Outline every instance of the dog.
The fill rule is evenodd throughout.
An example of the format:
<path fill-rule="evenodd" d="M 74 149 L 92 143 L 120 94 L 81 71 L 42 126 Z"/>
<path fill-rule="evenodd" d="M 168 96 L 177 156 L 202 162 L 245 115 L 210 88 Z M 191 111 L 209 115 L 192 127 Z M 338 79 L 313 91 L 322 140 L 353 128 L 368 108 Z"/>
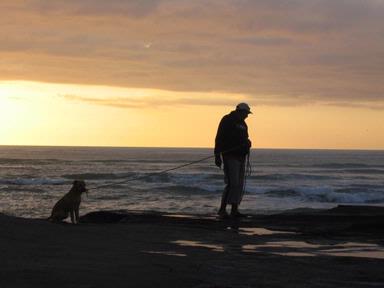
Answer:
<path fill-rule="evenodd" d="M 48 220 L 52 222 L 61 222 L 68 217 L 69 213 L 70 215 L 72 224 L 79 224 L 79 208 L 81 201 L 81 197 L 82 193 L 87 192 L 86 185 L 84 181 L 80 180 L 75 180 L 72 187 L 69 192 L 62 197 L 54 206 L 52 210 L 51 215 Z"/>

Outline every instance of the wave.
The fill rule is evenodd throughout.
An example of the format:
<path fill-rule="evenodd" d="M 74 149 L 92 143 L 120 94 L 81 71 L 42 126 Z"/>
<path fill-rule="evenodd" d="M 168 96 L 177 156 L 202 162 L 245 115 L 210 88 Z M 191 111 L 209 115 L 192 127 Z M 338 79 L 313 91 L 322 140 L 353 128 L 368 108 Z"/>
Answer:
<path fill-rule="evenodd" d="M 222 191 L 222 190 L 215 186 L 203 186 L 205 187 L 199 186 L 178 185 L 166 185 L 168 186 L 157 187 L 152 190 L 181 194 L 196 195 L 206 195 L 214 193 L 214 194 L 223 192 Z"/>
<path fill-rule="evenodd" d="M 292 200 L 309 203 L 351 203 L 355 204 L 374 203 L 384 203 L 384 188 L 377 185 L 375 190 L 372 186 L 370 189 L 365 189 L 353 187 L 337 188 L 329 186 L 296 187 L 290 188 L 283 188 L 263 186 L 248 186 L 245 194 L 256 199 L 266 197 L 271 198 Z M 191 196 L 202 197 L 202 198 L 219 197 L 223 190 L 223 184 L 190 183 L 166 184 L 159 186 L 145 186 L 135 187 L 132 189 L 141 195 L 155 193 L 165 193 L 166 197 L 184 197 L 188 197 L 189 201 Z"/>
<path fill-rule="evenodd" d="M 263 193 L 264 194 L 268 196 L 277 197 L 285 198 L 286 197 L 299 196 L 300 194 L 299 192 L 294 190 L 295 189 L 277 189 L 275 190 L 270 190 Z"/>
<path fill-rule="evenodd" d="M 127 178 L 132 178 L 138 175 L 136 174 L 138 173 L 127 172 L 129 173 L 89 173 L 69 174 L 65 174 L 60 176 L 67 179 L 75 180 L 77 179 L 88 180 L 113 180 Z"/>
<path fill-rule="evenodd" d="M 157 182 L 166 183 L 171 182 L 171 179 L 169 174 L 164 173 L 160 174 L 152 173 L 146 173 L 148 174 L 143 174 L 139 177 L 144 177 L 140 180 L 150 183 L 159 183 Z"/>
<path fill-rule="evenodd" d="M 17 192 L 21 192 L 26 193 L 24 192 L 31 193 L 35 193 L 39 194 L 45 192 L 45 190 L 44 189 L 28 187 L 26 190 L 25 186 L 17 186 L 11 185 L 13 186 L 5 185 L 0 185 L 0 191 L 3 192 L 8 192 L 12 193 Z"/>
<path fill-rule="evenodd" d="M 311 165 L 311 167 L 320 168 L 334 168 L 338 169 L 349 168 L 358 168 L 373 167 L 369 165 L 364 163 L 320 163 L 322 164 L 317 164 Z"/>
<path fill-rule="evenodd" d="M 272 173 L 274 174 L 254 175 L 249 177 L 249 179 L 260 180 L 332 180 L 337 179 L 337 177 L 325 175 L 308 174 L 296 173 L 290 173 L 286 174 L 278 173 Z"/>
<path fill-rule="evenodd" d="M 270 187 L 261 187 L 257 189 L 248 189 L 246 190 L 252 194 L 260 194 L 268 197 L 285 198 L 293 197 L 298 198 L 305 202 L 339 203 L 353 203 L 357 204 L 372 203 L 384 203 L 384 192 L 383 187 L 377 186 L 378 189 L 364 189 L 351 187 L 341 188 L 336 188 L 328 186 L 318 186 L 316 187 L 298 187 L 290 189 L 282 189 Z"/>
<path fill-rule="evenodd" d="M 366 169 L 348 169 L 342 170 L 345 172 L 355 174 L 384 174 L 384 169 L 377 169 L 370 168 Z"/>
<path fill-rule="evenodd" d="M 148 172 L 144 173 L 128 172 L 122 173 L 89 173 L 69 174 L 65 174 L 60 176 L 67 179 L 99 180 L 117 180 L 121 179 L 134 180 L 151 183 L 166 183 L 174 181 L 176 182 L 179 181 L 195 182 L 196 180 L 200 180 L 209 178 L 211 176 L 204 173 L 193 174 L 185 173 L 168 173 Z"/>
<path fill-rule="evenodd" d="M 71 161 L 66 160 L 54 159 L 24 159 L 14 158 L 16 159 L 10 158 L 0 158 L 0 165 L 43 165 L 56 164 L 60 163 L 63 164 L 71 162 Z"/>
<path fill-rule="evenodd" d="M 317 164 L 311 165 L 308 167 L 316 168 L 335 169 L 365 169 L 376 168 L 381 169 L 379 168 L 384 168 L 384 165 L 376 164 L 356 163 L 320 163 L 322 164 Z"/>
<path fill-rule="evenodd" d="M 13 179 L 0 179 L 0 184 L 5 185 L 61 185 L 71 183 L 67 181 L 69 180 L 63 179 L 42 178 L 17 178 Z"/>
<path fill-rule="evenodd" d="M 191 162 L 191 160 L 190 159 L 186 160 L 180 159 L 168 159 L 170 160 L 164 159 L 116 159 L 100 160 L 94 159 L 96 160 L 85 160 L 81 162 L 98 163 L 107 163 L 105 164 L 112 163 L 121 163 L 146 164 L 173 164 L 171 163 L 180 164 L 185 164 Z"/>
<path fill-rule="evenodd" d="M 323 170 L 322 173 L 327 174 L 343 175 L 350 174 L 354 176 L 352 177 L 356 177 L 360 174 L 365 176 L 361 176 L 359 177 L 364 177 L 372 175 L 380 175 L 384 174 L 384 169 L 380 169 L 369 168 L 365 169 L 333 169 Z"/>
<path fill-rule="evenodd" d="M 374 185 L 370 185 L 364 188 L 362 184 L 361 186 L 357 186 L 353 187 L 353 186 L 343 188 L 339 188 L 335 189 L 335 192 L 346 193 L 366 193 L 382 191 L 380 190 L 383 189 L 383 186 Z"/>
<path fill-rule="evenodd" d="M 196 185 L 196 183 L 200 183 L 214 181 L 218 180 L 223 181 L 223 175 L 215 173 L 182 173 L 178 172 L 162 173 L 158 173 L 142 173 L 137 177 L 140 177 L 140 181 L 151 183 L 168 183 L 170 182 L 178 184 L 192 185 Z"/>
<path fill-rule="evenodd" d="M 60 175 L 66 179 L 101 180 L 121 180 L 125 178 L 128 180 L 137 178 L 138 181 L 150 183 L 167 183 L 172 182 L 179 183 L 192 184 L 198 182 L 204 182 L 213 180 L 216 181 L 222 181 L 224 176 L 222 174 L 214 173 L 180 173 L 176 172 L 172 173 L 160 173 L 154 172 L 140 173 L 129 172 L 125 173 L 90 173 L 68 174 Z M 325 175 L 305 174 L 295 173 L 285 174 L 273 173 L 275 174 L 253 175 L 247 178 L 250 180 L 274 181 L 283 180 L 335 180 L 339 177 Z"/>

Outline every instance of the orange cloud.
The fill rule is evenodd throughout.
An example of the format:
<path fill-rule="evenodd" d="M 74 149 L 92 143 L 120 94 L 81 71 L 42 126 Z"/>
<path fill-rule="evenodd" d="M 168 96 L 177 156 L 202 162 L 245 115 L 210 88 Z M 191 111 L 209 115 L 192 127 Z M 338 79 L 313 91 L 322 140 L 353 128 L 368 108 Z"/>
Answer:
<path fill-rule="evenodd" d="M 210 1 L 171 1 L 163 0 L 129 1 L 46 1 L 32 0 L 26 1 L 4 0 L 0 5 L 2 12 L 0 38 L 0 79 L 19 79 L 52 82 L 107 85 L 180 91 L 190 91 L 235 93 L 249 95 L 249 101 L 256 104 L 275 105 L 297 105 L 309 103 L 361 106 L 382 107 L 384 99 L 383 64 L 384 2 L 375 0 L 361 1 L 307 0 L 287 1 L 283 0 L 239 1 L 214 0 Z M 201 99 L 185 98 L 184 103 L 201 102 Z M 118 101 L 102 103 L 114 106 Z"/>

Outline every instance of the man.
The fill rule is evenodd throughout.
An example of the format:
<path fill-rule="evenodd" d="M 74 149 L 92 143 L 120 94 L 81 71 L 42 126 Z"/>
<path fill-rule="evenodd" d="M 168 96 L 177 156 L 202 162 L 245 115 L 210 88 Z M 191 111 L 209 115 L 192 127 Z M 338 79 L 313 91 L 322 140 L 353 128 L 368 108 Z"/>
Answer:
<path fill-rule="evenodd" d="M 238 208 L 242 199 L 244 190 L 245 167 L 246 157 L 250 152 L 251 142 L 248 135 L 248 128 L 245 120 L 251 112 L 249 105 L 245 103 L 241 103 L 236 106 L 236 109 L 223 117 L 219 125 L 215 141 L 215 147 L 214 151 L 215 155 L 215 163 L 220 169 L 223 162 L 224 164 L 225 188 L 222 196 L 221 205 L 218 213 L 221 218 L 225 218 L 229 216 L 226 211 L 227 204 L 231 204 L 232 207 L 231 212 L 231 217 L 243 217 L 244 215 L 239 212 Z"/>

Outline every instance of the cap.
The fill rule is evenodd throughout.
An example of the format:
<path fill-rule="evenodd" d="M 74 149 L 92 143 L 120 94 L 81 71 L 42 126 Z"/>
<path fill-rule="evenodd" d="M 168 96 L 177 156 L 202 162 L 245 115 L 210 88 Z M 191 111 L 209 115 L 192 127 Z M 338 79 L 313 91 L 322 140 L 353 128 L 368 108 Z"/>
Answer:
<path fill-rule="evenodd" d="M 240 110 L 245 111 L 252 114 L 252 113 L 248 104 L 246 103 L 240 103 L 236 106 L 236 110 Z"/>

